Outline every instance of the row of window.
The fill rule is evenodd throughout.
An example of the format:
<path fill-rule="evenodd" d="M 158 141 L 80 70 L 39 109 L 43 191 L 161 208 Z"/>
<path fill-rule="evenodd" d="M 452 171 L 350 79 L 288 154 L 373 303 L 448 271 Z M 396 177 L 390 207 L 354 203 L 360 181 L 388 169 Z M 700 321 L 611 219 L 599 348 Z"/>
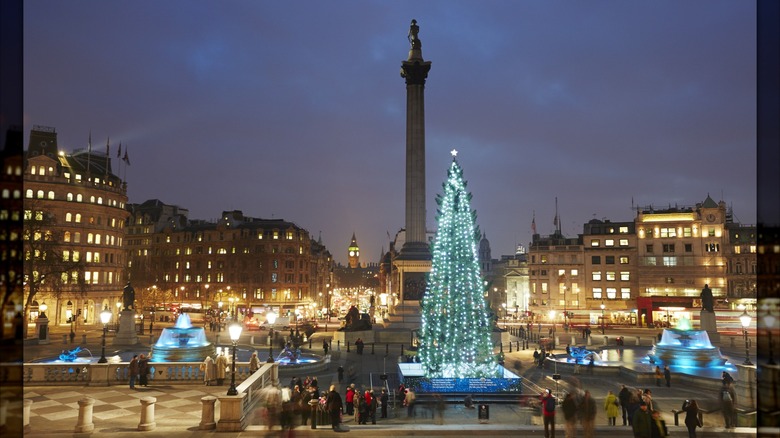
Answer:
<path fill-rule="evenodd" d="M 188 239 L 189 233 L 172 235 L 158 236 L 155 239 L 157 243 L 161 243 L 164 239 L 164 243 L 171 243 L 175 240 L 176 243 L 180 243 L 183 236 L 185 242 L 190 240 L 203 243 L 205 234 L 205 241 L 211 241 L 214 233 L 204 233 L 199 232 L 195 234 L 194 239 Z M 269 239 L 274 240 L 280 240 L 283 235 L 284 240 L 296 240 L 296 231 L 292 229 L 282 232 L 277 228 L 272 230 L 257 230 L 256 238 L 259 240 Z M 132 226 L 129 230 L 129 234 L 148 234 L 151 228 L 147 227 L 140 230 Z M 232 241 L 238 238 L 246 237 L 248 230 L 244 229 L 238 236 L 234 233 L 229 233 Z M 307 240 L 307 236 L 306 231 L 298 230 L 298 240 L 303 241 Z M 222 241 L 226 239 L 225 232 L 218 232 L 217 235 L 218 240 Z M 136 220 L 136 225 L 143 223 L 143 218 L 139 216 Z"/>
<path fill-rule="evenodd" d="M 179 283 L 180 281 L 184 283 L 189 283 L 193 282 L 198 283 L 225 283 L 226 281 L 224 272 L 217 272 L 213 274 L 210 273 L 203 275 L 198 274 L 194 275 L 187 273 L 180 275 L 179 273 L 169 274 L 162 274 L 163 281 L 170 282 Z M 278 273 L 274 272 L 271 275 L 271 282 L 274 283 L 299 284 L 305 284 L 309 282 L 308 275 L 303 273 L 297 274 L 298 278 L 296 283 L 296 274 L 290 273 L 284 274 L 284 282 L 280 282 L 280 277 Z"/>
<path fill-rule="evenodd" d="M 47 192 L 40 190 L 35 191 L 32 189 L 27 189 L 24 196 L 29 199 L 42 199 L 55 200 L 55 192 L 51 190 Z M 66 200 L 72 202 L 84 202 L 84 196 L 79 193 L 74 195 L 73 193 L 67 193 Z M 92 195 L 88 201 L 93 204 L 103 205 L 103 196 L 97 196 Z M 114 207 L 124 208 L 124 204 L 114 199 L 108 199 L 106 206 L 107 205 Z"/>
<path fill-rule="evenodd" d="M 2 191 L 2 198 L 5 199 L 11 199 L 11 195 L 13 192 L 13 199 L 19 199 L 21 196 L 21 191 L 17 189 L 16 189 L 12 191 L 8 188 L 4 188 Z"/>
<path fill-rule="evenodd" d="M 607 281 L 616 281 L 617 273 L 613 271 L 606 271 L 603 278 Z M 621 281 L 630 281 L 630 272 L 626 271 L 620 271 L 619 276 Z M 602 281 L 602 271 L 593 271 L 592 274 L 592 281 Z"/>
<path fill-rule="evenodd" d="M 618 296 L 618 288 L 606 288 L 606 296 L 604 293 L 604 289 L 600 287 L 594 287 L 592 290 L 592 298 L 595 299 L 616 299 L 618 298 L 626 300 L 631 299 L 631 291 L 629 287 L 620 288 L 619 293 L 620 295 Z"/>
<path fill-rule="evenodd" d="M 83 271 L 83 283 L 90 285 L 100 285 L 98 284 L 110 285 L 114 284 L 118 276 L 114 277 L 114 272 L 110 271 Z M 64 272 L 60 274 L 60 281 L 64 284 L 78 284 L 80 275 L 78 271 L 73 271 L 69 272 Z M 32 274 L 35 281 L 39 281 L 40 271 L 33 271 Z"/>
<path fill-rule="evenodd" d="M 178 256 L 183 255 L 187 256 L 192 255 L 200 255 L 205 254 L 209 255 L 216 254 L 222 255 L 243 253 L 241 254 L 252 254 L 251 248 L 247 246 L 240 248 L 234 246 L 229 248 L 225 247 L 217 247 L 207 246 L 209 247 L 195 246 L 197 247 L 175 248 L 162 249 L 158 248 L 154 250 L 154 255 L 158 256 L 163 255 L 163 256 L 174 255 Z M 282 247 L 278 245 L 270 245 L 270 254 L 280 254 L 278 253 L 305 255 L 305 247 L 301 245 L 297 247 L 290 246 Z M 254 248 L 254 254 L 266 254 L 266 245 L 256 245 Z M 145 249 L 143 254 L 138 251 L 138 255 L 147 255 L 149 251 Z"/>
<path fill-rule="evenodd" d="M 615 239 L 604 239 L 604 247 L 615 247 Z M 625 247 L 629 246 L 629 239 L 618 239 L 618 246 Z M 601 239 L 591 239 L 591 247 L 601 247 Z"/>
<path fill-rule="evenodd" d="M 17 166 L 13 166 L 9 164 L 8 166 L 7 164 L 5 175 L 10 175 L 21 176 L 22 172 L 22 167 L 18 165 Z"/>

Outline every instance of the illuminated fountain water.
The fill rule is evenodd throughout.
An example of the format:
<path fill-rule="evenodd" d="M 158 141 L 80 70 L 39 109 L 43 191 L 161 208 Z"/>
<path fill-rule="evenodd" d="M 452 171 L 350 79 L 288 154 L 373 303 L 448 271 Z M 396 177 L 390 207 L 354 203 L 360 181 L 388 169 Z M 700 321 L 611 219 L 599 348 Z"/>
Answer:
<path fill-rule="evenodd" d="M 205 329 L 201 327 L 193 327 L 188 313 L 181 313 L 177 319 L 174 327 L 168 328 L 164 328 L 158 340 L 152 347 L 152 362 L 201 362 L 207 355 L 213 356 L 215 352 L 215 346 L 207 340 L 206 336 Z"/>
<path fill-rule="evenodd" d="M 648 354 L 649 362 L 658 365 L 670 365 L 703 367 L 722 366 L 726 364 L 727 359 L 721 355 L 720 349 L 712 345 L 706 330 L 693 330 L 688 320 L 683 318 L 674 329 L 664 329 L 661 340 L 651 350 Z"/>

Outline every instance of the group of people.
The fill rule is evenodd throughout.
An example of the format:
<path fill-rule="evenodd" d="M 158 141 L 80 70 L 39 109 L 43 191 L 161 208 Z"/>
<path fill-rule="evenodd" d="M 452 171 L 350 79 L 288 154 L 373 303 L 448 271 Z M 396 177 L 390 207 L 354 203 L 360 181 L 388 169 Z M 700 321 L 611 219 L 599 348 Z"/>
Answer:
<path fill-rule="evenodd" d="M 150 367 L 149 363 L 151 355 L 151 352 L 148 356 L 144 354 L 138 355 L 134 354 L 128 366 L 129 380 L 129 389 L 135 389 L 136 380 L 138 381 L 140 386 L 148 387 L 148 379 L 150 372 Z"/>
<path fill-rule="evenodd" d="M 341 430 L 342 415 L 354 416 L 357 424 L 368 424 L 369 419 L 372 424 L 376 424 L 378 409 L 380 413 L 380 418 L 388 418 L 388 410 L 389 398 L 386 389 L 383 388 L 379 396 L 375 395 L 374 390 L 369 388 L 362 391 L 357 389 L 353 382 L 347 388 L 343 399 L 335 385 L 331 385 L 327 393 L 323 392 L 320 398 L 319 402 L 321 409 L 328 413 L 330 417 L 332 429 L 336 431 Z"/>

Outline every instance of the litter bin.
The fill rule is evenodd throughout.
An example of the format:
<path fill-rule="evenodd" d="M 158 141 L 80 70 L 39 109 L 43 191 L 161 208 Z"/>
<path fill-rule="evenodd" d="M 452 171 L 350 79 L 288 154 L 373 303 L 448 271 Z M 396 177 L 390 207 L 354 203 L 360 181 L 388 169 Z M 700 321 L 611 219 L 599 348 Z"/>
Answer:
<path fill-rule="evenodd" d="M 489 420 L 489 405 L 485 404 L 478 404 L 477 411 L 478 415 L 478 419 L 480 423 L 487 423 Z"/>

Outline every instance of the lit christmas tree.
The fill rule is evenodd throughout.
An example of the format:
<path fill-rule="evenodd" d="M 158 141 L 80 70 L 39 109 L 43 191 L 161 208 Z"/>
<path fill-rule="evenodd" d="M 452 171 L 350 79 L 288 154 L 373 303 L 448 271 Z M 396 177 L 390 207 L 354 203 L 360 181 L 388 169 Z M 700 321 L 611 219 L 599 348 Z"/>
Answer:
<path fill-rule="evenodd" d="M 420 361 L 428 377 L 497 377 L 498 369 L 491 342 L 491 324 L 484 294 L 484 286 L 479 267 L 477 245 L 480 234 L 475 224 L 476 214 L 470 207 L 471 195 L 467 192 L 462 170 L 455 157 L 457 152 L 452 150 L 453 160 L 448 172 L 448 180 L 443 184 L 444 194 L 437 196 L 437 231 L 432 247 L 432 268 L 422 302 L 422 326 L 419 336 L 420 340 L 419 353 Z"/>

